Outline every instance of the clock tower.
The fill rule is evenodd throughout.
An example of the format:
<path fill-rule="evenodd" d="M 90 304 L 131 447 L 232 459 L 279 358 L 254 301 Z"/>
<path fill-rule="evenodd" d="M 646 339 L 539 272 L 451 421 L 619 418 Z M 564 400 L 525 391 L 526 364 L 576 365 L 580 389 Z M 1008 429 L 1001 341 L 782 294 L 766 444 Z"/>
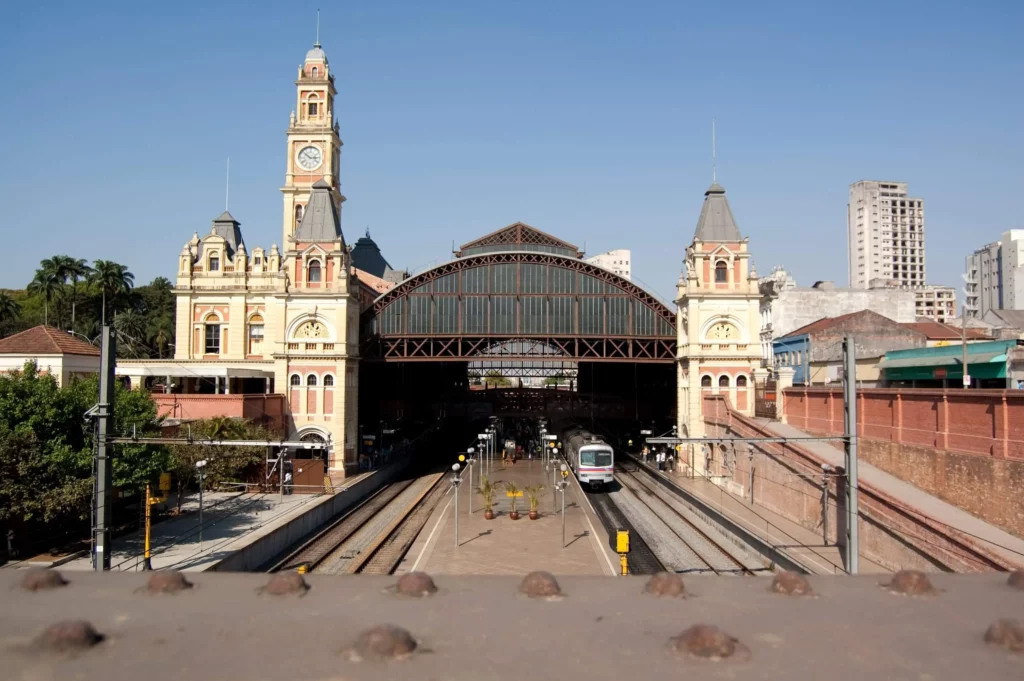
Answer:
<path fill-rule="evenodd" d="M 303 64 L 299 67 L 296 85 L 296 105 L 291 114 L 287 134 L 287 157 L 285 183 L 281 190 L 283 194 L 283 244 L 287 244 L 295 232 L 308 205 L 312 186 L 322 180 L 330 187 L 332 200 L 338 213 L 345 198 L 340 191 L 339 171 L 342 142 L 334 115 L 335 82 L 325 53 L 318 42 L 307 53 Z"/>
<path fill-rule="evenodd" d="M 755 380 L 763 380 L 765 372 L 761 367 L 760 330 L 760 296 L 756 272 L 751 264 L 747 238 L 741 235 L 723 188 L 715 182 L 707 191 L 692 243 L 686 253 L 686 269 L 678 283 L 677 346 L 677 425 L 679 433 L 692 437 L 702 437 L 704 433 L 704 397 L 713 395 L 727 398 L 734 410 L 753 416 Z M 696 457 L 695 464 L 699 471 L 703 468 L 702 457 Z"/>

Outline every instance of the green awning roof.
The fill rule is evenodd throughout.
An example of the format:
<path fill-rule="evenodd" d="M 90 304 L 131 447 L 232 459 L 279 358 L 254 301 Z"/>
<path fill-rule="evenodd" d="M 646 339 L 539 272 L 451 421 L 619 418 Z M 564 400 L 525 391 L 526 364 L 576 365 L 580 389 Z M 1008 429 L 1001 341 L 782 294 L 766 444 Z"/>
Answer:
<path fill-rule="evenodd" d="M 882 368 L 889 369 L 919 367 L 952 366 L 961 366 L 963 357 L 946 355 L 948 356 L 883 358 L 879 365 Z M 969 365 L 994 363 L 1006 361 L 1006 352 L 996 352 L 969 354 L 967 360 Z"/>

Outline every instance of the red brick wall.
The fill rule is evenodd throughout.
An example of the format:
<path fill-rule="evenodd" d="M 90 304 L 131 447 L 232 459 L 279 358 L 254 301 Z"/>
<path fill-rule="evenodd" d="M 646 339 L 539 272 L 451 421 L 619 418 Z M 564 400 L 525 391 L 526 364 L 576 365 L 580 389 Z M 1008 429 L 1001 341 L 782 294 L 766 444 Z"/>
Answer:
<path fill-rule="evenodd" d="M 283 395 L 275 394 L 243 395 L 237 394 L 219 395 L 190 395 L 157 393 L 152 395 L 153 400 L 157 407 L 158 415 L 169 418 L 185 420 L 205 419 L 220 416 L 243 418 L 264 423 L 275 433 L 283 432 L 285 407 Z"/>
<path fill-rule="evenodd" d="M 1024 535 L 1024 451 L 1024 396 L 1017 391 L 969 390 L 864 389 L 858 392 L 858 429 L 861 458 L 881 469 L 1014 534 Z M 840 390 L 798 387 L 785 390 L 786 415 L 789 424 L 813 434 L 840 434 L 843 429 L 843 396 Z"/>
<path fill-rule="evenodd" d="M 1007 567 L 1005 561 L 969 537 L 964 537 L 861 481 L 859 529 L 862 555 L 891 569 L 914 568 L 929 570 L 944 569 L 971 571 L 991 569 L 996 565 Z M 754 470 L 754 506 L 762 506 L 809 529 L 821 532 L 821 460 L 810 451 L 796 444 L 760 443 L 756 444 L 738 443 L 734 454 L 729 445 L 724 453 L 719 449 L 711 461 L 711 477 L 729 480 L 748 494 L 750 470 Z M 762 437 L 775 435 L 755 421 L 729 409 L 727 401 L 718 396 L 705 396 L 704 405 L 706 427 L 708 437 Z M 842 524 L 845 514 L 840 497 L 844 483 L 842 477 L 832 477 L 829 484 L 829 543 L 839 542 L 845 531 Z M 837 414 L 841 424 L 841 409 Z M 827 420 L 827 414 L 817 416 Z"/>
<path fill-rule="evenodd" d="M 863 437 L 899 443 L 931 447 L 965 453 L 1024 460 L 1024 391 L 981 390 L 863 389 L 858 391 L 858 434 Z M 843 397 L 841 389 L 794 387 L 786 390 L 784 396 L 784 411 L 788 422 L 797 428 L 820 433 L 840 434 L 843 430 Z"/>

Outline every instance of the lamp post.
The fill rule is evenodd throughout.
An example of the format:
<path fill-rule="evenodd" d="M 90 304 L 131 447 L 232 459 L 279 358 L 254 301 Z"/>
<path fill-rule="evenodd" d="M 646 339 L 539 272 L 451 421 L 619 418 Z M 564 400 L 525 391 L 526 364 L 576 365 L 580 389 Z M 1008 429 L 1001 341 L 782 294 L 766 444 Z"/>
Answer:
<path fill-rule="evenodd" d="M 195 467 L 196 465 L 199 481 L 199 535 L 200 553 L 203 549 L 203 493 L 204 469 L 208 463 L 206 459 L 195 462 Z"/>
<path fill-rule="evenodd" d="M 459 475 L 460 465 L 456 463 L 452 465 L 453 476 L 452 479 L 452 483 L 454 490 L 455 510 L 454 514 L 455 518 L 454 531 L 454 543 L 456 550 L 459 545 L 458 514 L 458 487 L 461 481 Z"/>
<path fill-rule="evenodd" d="M 560 469 L 563 479 L 559 484 L 559 489 L 561 493 L 561 497 L 562 507 L 561 511 L 562 517 L 562 548 L 566 548 L 565 535 L 566 531 L 565 510 L 565 489 L 567 485 L 568 470 L 566 464 L 561 464 Z"/>
<path fill-rule="evenodd" d="M 474 447 L 467 448 L 467 464 L 469 477 L 468 500 L 468 513 L 470 517 L 473 512 L 472 500 L 473 498 L 473 468 L 474 460 L 473 455 L 475 451 Z"/>

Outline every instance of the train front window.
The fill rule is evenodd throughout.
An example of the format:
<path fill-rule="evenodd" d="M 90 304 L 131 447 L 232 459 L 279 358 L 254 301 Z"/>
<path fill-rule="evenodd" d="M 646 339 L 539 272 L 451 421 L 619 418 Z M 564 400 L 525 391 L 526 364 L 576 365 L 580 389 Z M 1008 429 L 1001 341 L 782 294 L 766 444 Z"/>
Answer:
<path fill-rule="evenodd" d="M 580 455 L 580 465 L 585 466 L 606 467 L 612 465 L 612 453 L 608 450 L 583 450 Z"/>

